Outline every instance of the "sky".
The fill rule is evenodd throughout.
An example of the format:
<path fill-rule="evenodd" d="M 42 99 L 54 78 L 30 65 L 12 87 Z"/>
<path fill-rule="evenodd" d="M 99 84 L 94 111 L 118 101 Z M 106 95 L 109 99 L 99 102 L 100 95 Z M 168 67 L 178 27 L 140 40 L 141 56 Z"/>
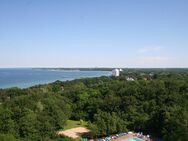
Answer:
<path fill-rule="evenodd" d="M 0 0 L 0 68 L 29 67 L 108 67 L 151 68 L 188 67 L 188 0 Z"/>

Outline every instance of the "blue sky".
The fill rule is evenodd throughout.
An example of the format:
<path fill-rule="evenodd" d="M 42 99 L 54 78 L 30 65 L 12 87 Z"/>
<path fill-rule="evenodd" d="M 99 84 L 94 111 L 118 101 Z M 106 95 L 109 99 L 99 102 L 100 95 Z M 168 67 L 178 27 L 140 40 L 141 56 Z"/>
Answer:
<path fill-rule="evenodd" d="M 0 0 L 0 67 L 188 67 L 188 0 Z"/>

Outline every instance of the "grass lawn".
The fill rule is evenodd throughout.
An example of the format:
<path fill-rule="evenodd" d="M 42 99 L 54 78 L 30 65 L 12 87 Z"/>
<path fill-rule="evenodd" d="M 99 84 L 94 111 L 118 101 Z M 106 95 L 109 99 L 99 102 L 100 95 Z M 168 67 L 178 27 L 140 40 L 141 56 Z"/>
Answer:
<path fill-rule="evenodd" d="M 80 137 L 75 139 L 73 140 L 75 141 L 80 141 Z"/>
<path fill-rule="evenodd" d="M 67 120 L 65 125 L 64 130 L 65 130 L 78 127 L 87 127 L 87 122 L 83 121 L 82 122 L 78 121 L 71 120 Z"/>

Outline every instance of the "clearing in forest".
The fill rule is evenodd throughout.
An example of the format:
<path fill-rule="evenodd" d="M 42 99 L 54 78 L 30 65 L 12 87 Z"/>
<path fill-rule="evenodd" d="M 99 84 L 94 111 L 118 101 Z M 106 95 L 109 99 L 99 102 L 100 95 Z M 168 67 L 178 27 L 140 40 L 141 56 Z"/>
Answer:
<path fill-rule="evenodd" d="M 67 129 L 69 130 L 60 131 L 59 130 L 58 135 L 61 135 L 69 137 L 74 139 L 80 137 L 80 135 L 85 134 L 83 133 L 87 133 L 90 131 L 84 127 L 76 127 L 78 128 Z"/>
<path fill-rule="evenodd" d="M 87 126 L 87 122 L 80 120 L 82 121 L 67 120 L 66 124 L 63 131 L 59 131 L 58 134 L 58 135 L 62 136 L 61 135 L 73 138 L 74 139 L 80 137 L 82 134 L 87 133 L 90 131 L 85 127 Z"/>

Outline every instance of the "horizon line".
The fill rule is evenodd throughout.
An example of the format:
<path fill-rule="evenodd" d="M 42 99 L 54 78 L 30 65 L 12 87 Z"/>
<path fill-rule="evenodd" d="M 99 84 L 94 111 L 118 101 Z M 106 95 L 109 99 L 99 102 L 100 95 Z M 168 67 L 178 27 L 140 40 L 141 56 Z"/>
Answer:
<path fill-rule="evenodd" d="M 55 69 L 53 68 L 58 69 L 71 69 L 69 68 L 73 69 L 71 68 L 76 69 L 80 69 L 78 68 L 83 69 L 98 69 L 102 68 L 109 69 L 119 68 L 124 69 L 188 69 L 188 67 L 0 67 L 0 69 Z"/>

